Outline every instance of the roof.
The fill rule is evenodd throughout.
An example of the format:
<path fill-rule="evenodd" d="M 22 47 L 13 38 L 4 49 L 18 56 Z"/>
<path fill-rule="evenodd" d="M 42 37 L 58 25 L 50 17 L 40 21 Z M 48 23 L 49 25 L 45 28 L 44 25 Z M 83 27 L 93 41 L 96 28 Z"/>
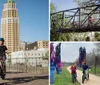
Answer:
<path fill-rule="evenodd" d="M 14 3 L 14 0 L 8 0 L 7 3 Z"/>

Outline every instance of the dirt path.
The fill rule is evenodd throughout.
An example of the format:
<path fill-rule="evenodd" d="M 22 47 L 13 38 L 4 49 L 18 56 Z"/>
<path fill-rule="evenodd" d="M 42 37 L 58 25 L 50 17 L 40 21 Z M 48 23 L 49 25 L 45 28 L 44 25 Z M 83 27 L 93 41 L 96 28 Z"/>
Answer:
<path fill-rule="evenodd" d="M 100 85 L 100 77 L 90 74 L 88 75 L 90 76 L 88 82 L 86 79 L 84 83 L 85 84 L 82 84 L 82 71 L 78 70 L 77 71 L 77 79 L 81 85 L 95 85 Z M 70 72 L 71 72 L 70 69 L 70 67 L 69 67 L 66 69 Z"/>
<path fill-rule="evenodd" d="M 0 77 L 0 85 L 48 85 L 48 74 L 43 74 L 39 75 L 28 73 L 23 73 L 9 72 L 11 73 L 7 73 L 5 81 L 4 79 L 3 81 Z"/>

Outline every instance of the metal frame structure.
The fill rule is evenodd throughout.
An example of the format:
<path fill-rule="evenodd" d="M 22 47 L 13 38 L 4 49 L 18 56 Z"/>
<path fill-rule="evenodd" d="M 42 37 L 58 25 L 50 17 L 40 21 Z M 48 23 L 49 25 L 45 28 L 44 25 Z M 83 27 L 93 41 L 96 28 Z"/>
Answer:
<path fill-rule="evenodd" d="M 77 32 L 87 32 L 100 31 L 100 5 L 93 5 L 91 6 L 86 6 L 72 9 L 60 11 L 59 12 L 51 13 L 51 18 L 50 16 L 51 22 L 51 30 L 54 30 L 56 27 L 56 32 L 60 33 L 64 33 Z M 93 24 L 90 24 L 89 21 L 89 17 L 93 17 L 96 16 L 96 18 L 93 18 Z"/>

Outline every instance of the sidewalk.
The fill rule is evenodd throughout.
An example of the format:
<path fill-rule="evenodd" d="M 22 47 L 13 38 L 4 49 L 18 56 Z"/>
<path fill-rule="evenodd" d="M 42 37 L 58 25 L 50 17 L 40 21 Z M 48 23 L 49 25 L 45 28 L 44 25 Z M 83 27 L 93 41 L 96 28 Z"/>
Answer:
<path fill-rule="evenodd" d="M 81 85 L 100 85 L 100 77 L 90 74 L 89 75 L 89 80 L 87 80 L 89 81 L 85 80 L 84 84 L 82 84 L 82 71 L 78 70 L 77 71 L 77 79 L 78 81 Z M 70 70 L 70 66 L 66 69 L 70 72 L 72 72 Z"/>

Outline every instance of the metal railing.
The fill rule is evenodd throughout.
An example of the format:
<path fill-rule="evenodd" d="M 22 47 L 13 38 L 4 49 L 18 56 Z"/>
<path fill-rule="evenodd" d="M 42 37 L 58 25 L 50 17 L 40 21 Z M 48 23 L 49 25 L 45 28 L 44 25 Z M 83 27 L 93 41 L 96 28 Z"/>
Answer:
<path fill-rule="evenodd" d="M 56 29 L 56 31 L 60 33 L 71 32 L 81 32 L 96 31 L 100 31 L 99 27 L 100 29 L 100 5 L 94 5 L 92 6 L 88 6 L 76 8 L 62 11 L 57 12 L 53 13 L 51 13 L 51 18 L 50 16 L 51 20 L 51 31 Z M 89 17 L 93 17 L 91 16 L 95 16 L 97 17 L 94 21 L 92 25 L 90 27 L 89 21 Z"/>
<path fill-rule="evenodd" d="M 8 58 L 6 61 L 6 68 L 8 72 L 26 72 L 39 73 L 48 73 L 48 60 L 46 59 L 41 58 L 43 57 L 31 57 L 33 58 L 29 57 L 31 58 Z"/>

